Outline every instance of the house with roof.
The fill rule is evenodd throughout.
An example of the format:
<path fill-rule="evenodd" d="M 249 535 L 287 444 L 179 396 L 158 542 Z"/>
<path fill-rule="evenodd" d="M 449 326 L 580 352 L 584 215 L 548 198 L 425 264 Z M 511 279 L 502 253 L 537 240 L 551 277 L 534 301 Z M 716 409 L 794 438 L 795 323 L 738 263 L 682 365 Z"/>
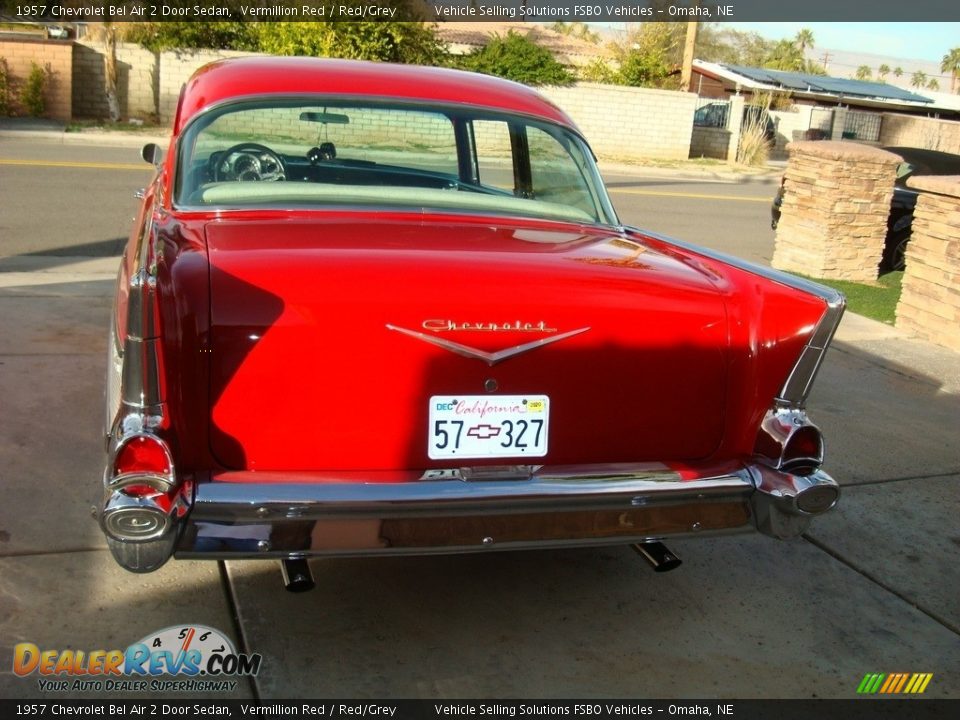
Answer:
<path fill-rule="evenodd" d="M 834 107 L 841 105 L 853 108 L 925 114 L 939 111 L 954 112 L 953 108 L 939 108 L 930 97 L 883 82 L 850 79 L 795 72 L 783 71 L 695 60 L 693 64 L 693 79 L 690 90 L 703 97 L 727 98 L 733 95 L 749 96 L 756 93 L 773 93 L 788 94 L 793 103 Z"/>
<path fill-rule="evenodd" d="M 886 142 L 882 135 L 883 120 L 890 114 L 960 120 L 960 103 L 943 97 L 943 93 L 915 92 L 883 82 L 851 79 L 694 60 L 691 91 L 700 95 L 700 108 L 721 107 L 732 98 L 750 103 L 751 99 L 760 95 L 771 95 L 776 99 L 771 114 L 776 128 L 773 156 L 784 157 L 787 142 L 803 139 L 846 139 L 873 144 Z M 722 138 L 713 138 L 719 128 L 695 128 L 694 146 L 709 146 L 711 142 L 722 145 Z M 699 109 L 699 117 L 707 117 L 709 113 Z M 711 116 L 728 116 L 715 112 Z"/>

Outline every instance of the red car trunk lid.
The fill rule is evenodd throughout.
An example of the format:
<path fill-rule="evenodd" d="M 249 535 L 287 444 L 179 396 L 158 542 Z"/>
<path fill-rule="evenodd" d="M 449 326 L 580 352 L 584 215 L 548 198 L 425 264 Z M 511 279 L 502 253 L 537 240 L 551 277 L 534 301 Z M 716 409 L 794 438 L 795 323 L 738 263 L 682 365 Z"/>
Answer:
<path fill-rule="evenodd" d="M 467 221 L 364 221 L 363 216 L 322 221 L 224 220 L 209 222 L 206 229 L 211 265 L 211 441 L 213 453 L 226 468 L 256 470 L 384 470 L 485 464 L 485 460 L 430 461 L 427 450 L 430 396 L 547 395 L 550 406 L 549 453 L 537 463 L 556 464 L 700 459 L 710 455 L 722 440 L 727 366 L 727 323 L 722 298 L 700 270 L 612 232 L 578 231 L 562 225 L 495 226 Z M 493 364 L 437 346 L 416 334 L 491 353 L 580 330 L 576 333 Z"/>

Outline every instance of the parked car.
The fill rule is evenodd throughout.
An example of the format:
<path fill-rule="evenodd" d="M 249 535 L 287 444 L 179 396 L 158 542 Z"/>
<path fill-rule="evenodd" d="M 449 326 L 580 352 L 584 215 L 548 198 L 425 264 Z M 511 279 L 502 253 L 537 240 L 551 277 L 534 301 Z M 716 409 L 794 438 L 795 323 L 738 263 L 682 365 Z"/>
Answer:
<path fill-rule="evenodd" d="M 694 125 L 702 127 L 728 128 L 729 102 L 716 102 L 703 105 L 696 110 L 694 116 Z M 773 144 L 776 138 L 776 126 L 772 117 L 766 109 L 757 105 L 744 105 L 742 120 L 743 125 L 753 124 L 764 127 L 764 136 L 768 143 Z"/>
<path fill-rule="evenodd" d="M 60 25 L 46 25 L 45 28 L 47 37 L 51 39 L 68 39 L 70 36 L 70 32 L 67 27 Z"/>
<path fill-rule="evenodd" d="M 938 151 L 905 147 L 887 147 L 882 148 L 899 156 L 904 161 L 898 165 L 882 257 L 879 267 L 882 272 L 905 270 L 905 255 L 906 247 L 911 235 L 913 215 L 918 194 L 915 190 L 907 187 L 906 182 L 910 177 L 928 175 L 960 175 L 960 156 Z M 776 230 L 781 214 L 781 207 L 785 191 L 785 177 L 783 177 L 771 207 L 771 227 Z"/>
<path fill-rule="evenodd" d="M 563 112 L 530 88 L 499 79 L 444 69 L 309 58 L 244 58 L 216 62 L 198 70 L 182 91 L 167 152 L 148 144 L 142 154 L 157 165 L 122 259 L 111 331 L 106 435 L 108 448 L 99 521 L 118 564 L 137 573 L 154 570 L 170 558 L 280 559 L 290 590 L 309 588 L 311 556 L 468 552 L 577 545 L 631 544 L 661 570 L 678 564 L 657 540 L 755 529 L 773 537 L 795 537 L 838 500 L 839 487 L 822 469 L 822 435 L 805 414 L 804 403 L 845 305 L 841 295 L 823 286 L 620 224 L 583 135 Z"/>

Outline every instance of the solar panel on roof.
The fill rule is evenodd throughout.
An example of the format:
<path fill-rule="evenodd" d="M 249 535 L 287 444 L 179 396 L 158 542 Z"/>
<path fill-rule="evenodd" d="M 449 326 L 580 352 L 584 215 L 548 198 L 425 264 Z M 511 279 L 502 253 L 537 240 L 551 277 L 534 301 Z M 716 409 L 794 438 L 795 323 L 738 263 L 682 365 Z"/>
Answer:
<path fill-rule="evenodd" d="M 840 78 L 795 72 L 722 64 L 724 68 L 756 82 L 775 86 L 787 90 L 821 92 L 847 96 L 930 103 L 930 99 L 885 83 Z"/>

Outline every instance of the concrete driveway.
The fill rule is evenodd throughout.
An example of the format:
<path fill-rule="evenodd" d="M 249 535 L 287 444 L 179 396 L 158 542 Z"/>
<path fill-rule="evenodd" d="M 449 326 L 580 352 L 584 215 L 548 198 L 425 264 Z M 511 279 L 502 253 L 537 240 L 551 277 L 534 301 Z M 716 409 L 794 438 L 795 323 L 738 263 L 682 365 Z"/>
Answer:
<path fill-rule="evenodd" d="M 105 333 L 116 263 L 111 244 L 127 231 L 111 218 L 105 226 L 78 228 L 74 236 L 40 239 L 36 251 L 0 253 L 0 698 L 41 697 L 36 676 L 21 679 L 10 670 L 13 645 L 29 641 L 45 649 L 122 648 L 157 629 L 197 623 L 221 629 L 242 647 L 265 657 L 259 677 L 239 684 L 229 697 L 455 697 L 851 698 L 867 672 L 933 672 L 926 697 L 960 698 L 960 442 L 960 357 L 854 315 L 845 320 L 810 401 L 810 413 L 826 431 L 829 470 L 845 486 L 841 504 L 799 541 L 787 543 L 751 535 L 670 543 L 685 562 L 675 573 L 653 575 L 627 547 L 455 557 L 313 561 L 318 590 L 299 596 L 283 592 L 277 563 L 172 562 L 156 573 L 137 577 L 118 569 L 107 552 L 89 510 L 99 496 Z M 41 156 L 45 148 L 0 138 L 0 183 L 9 188 L 11 168 L 51 196 L 68 219 L 74 205 L 100 205 L 104 218 L 132 214 L 133 204 L 117 204 L 105 193 L 85 193 L 70 176 L 1 163 L 4 158 Z M 0 198 L 0 234 L 11 225 L 44 233 L 39 209 Z M 134 170 L 86 170 L 96 187 L 131 189 L 144 181 Z M 682 196 L 649 198 L 686 216 Z M 100 158 L 113 157 L 106 148 L 88 148 Z M 69 221 L 52 216 L 56 232 Z"/>

